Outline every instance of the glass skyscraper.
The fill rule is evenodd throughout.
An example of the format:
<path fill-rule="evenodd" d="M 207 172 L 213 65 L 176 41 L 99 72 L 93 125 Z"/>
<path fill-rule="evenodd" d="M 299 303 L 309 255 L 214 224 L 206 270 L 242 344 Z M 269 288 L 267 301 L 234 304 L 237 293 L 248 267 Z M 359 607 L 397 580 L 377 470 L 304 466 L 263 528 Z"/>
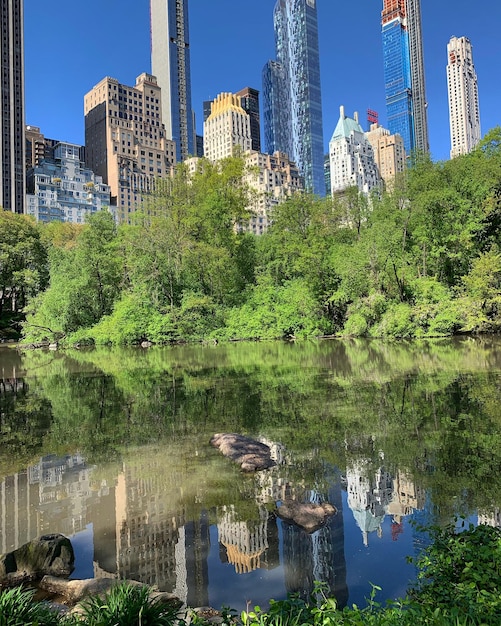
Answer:
<path fill-rule="evenodd" d="M 176 142 L 177 162 L 195 154 L 195 138 L 194 119 L 191 101 L 191 83 L 188 8 L 188 0 L 150 0 L 151 34 L 151 57 L 152 73 L 156 78 L 161 89 L 162 105 L 162 119 L 166 129 L 167 139 L 172 139 Z"/>
<path fill-rule="evenodd" d="M 306 189 L 320 195 L 325 196 L 323 134 L 317 14 L 316 0 L 277 0 L 274 11 L 274 20 L 276 51 L 276 61 L 269 61 L 263 71 L 264 126 L 265 148 L 267 152 L 272 153 L 277 150 L 288 153 L 289 157 L 295 161 L 304 179 Z"/>
<path fill-rule="evenodd" d="M 400 134 L 404 141 L 405 152 L 409 155 L 414 149 L 425 152 L 429 150 L 423 55 L 421 32 L 421 19 L 420 0 L 384 0 L 382 15 L 382 31 L 384 70 L 388 128 L 392 134 Z"/>

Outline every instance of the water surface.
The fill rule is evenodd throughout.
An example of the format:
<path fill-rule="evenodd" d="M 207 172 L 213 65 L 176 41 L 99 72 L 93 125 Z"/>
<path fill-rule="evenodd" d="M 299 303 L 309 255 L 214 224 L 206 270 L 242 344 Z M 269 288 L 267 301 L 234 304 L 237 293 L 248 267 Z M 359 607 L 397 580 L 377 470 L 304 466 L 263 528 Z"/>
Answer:
<path fill-rule="evenodd" d="M 69 352 L 0 350 L 0 553 L 6 552 L 45 532 L 62 532 L 71 538 L 77 556 L 74 577 L 108 576 L 138 580 L 175 593 L 191 606 L 230 606 L 238 610 L 284 597 L 288 592 L 311 593 L 315 581 L 323 581 L 341 605 L 362 604 L 371 591 L 371 583 L 382 587 L 378 600 L 402 596 L 415 576 L 415 567 L 407 562 L 427 541 L 419 525 L 446 524 L 459 515 L 470 521 L 499 524 L 501 449 L 501 342 L 496 338 L 430 342 L 390 343 L 359 341 L 331 341 L 296 343 L 256 343 L 140 349 L 105 349 Z M 238 432 L 265 440 L 274 450 L 277 467 L 247 476 L 208 444 L 215 432 Z M 277 518 L 277 506 L 286 499 L 332 503 L 338 511 L 319 531 L 310 534 Z"/>

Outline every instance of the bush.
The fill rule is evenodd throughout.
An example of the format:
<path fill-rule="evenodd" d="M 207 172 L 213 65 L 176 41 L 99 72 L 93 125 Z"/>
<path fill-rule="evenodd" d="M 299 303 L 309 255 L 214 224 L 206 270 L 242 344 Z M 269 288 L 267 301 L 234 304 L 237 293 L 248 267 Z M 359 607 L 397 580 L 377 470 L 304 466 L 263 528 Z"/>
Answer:
<path fill-rule="evenodd" d="M 418 327 L 415 321 L 412 307 L 406 303 L 391 304 L 379 323 L 371 329 L 371 335 L 378 337 L 386 337 L 407 338 L 414 337 L 420 334 L 418 331 Z"/>
<path fill-rule="evenodd" d="M 345 324 L 342 334 L 349 336 L 363 336 L 367 334 L 368 326 L 366 318 L 360 313 L 354 313 L 349 316 Z"/>
<path fill-rule="evenodd" d="M 501 624 L 501 529 L 483 525 L 476 527 L 470 525 L 468 529 L 458 533 L 452 524 L 444 529 L 432 529 L 433 542 L 416 561 L 418 569 L 418 581 L 414 589 L 410 590 L 410 595 L 424 608 L 432 610 L 452 610 L 459 618 L 471 620 L 472 624 Z"/>

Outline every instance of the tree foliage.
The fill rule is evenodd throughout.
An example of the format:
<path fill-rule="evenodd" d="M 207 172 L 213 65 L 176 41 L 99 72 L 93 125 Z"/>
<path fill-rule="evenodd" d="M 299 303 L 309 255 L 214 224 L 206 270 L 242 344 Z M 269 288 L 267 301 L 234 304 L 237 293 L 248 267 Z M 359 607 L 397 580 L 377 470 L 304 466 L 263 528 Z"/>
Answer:
<path fill-rule="evenodd" d="M 0 210 L 0 334 L 2 327 L 2 320 L 8 320 L 20 313 L 26 305 L 29 298 L 33 297 L 47 286 L 47 252 L 41 241 L 40 233 L 32 219 L 6 211 Z"/>
<path fill-rule="evenodd" d="M 492 332 L 500 329 L 501 247 L 501 128 L 490 131 L 475 151 L 446 162 L 432 162 L 428 155 L 417 155 L 409 169 L 385 192 L 368 198 L 352 187 L 341 197 L 323 199 L 300 192 L 273 208 L 271 228 L 258 238 L 241 228 L 249 217 L 254 192 L 247 185 L 245 160 L 238 155 L 214 164 L 202 158 L 192 173 L 181 163 L 172 178 L 157 181 L 156 190 L 145 201 L 143 211 L 133 216 L 133 223 L 116 227 L 108 214 L 98 214 L 83 228 L 66 225 L 31 226 L 41 254 L 48 253 L 51 285 L 41 294 L 43 272 L 36 277 L 31 263 L 22 266 L 18 302 L 28 301 L 27 339 L 69 336 L 70 340 L 119 343 L 201 340 L 213 337 L 230 338 L 301 336 L 328 334 L 405 337 L 443 336 L 463 332 Z M 11 284 L 14 270 L 4 263 L 0 266 Z M 20 264 L 20 257 L 13 249 L 12 263 Z M 18 224 L 9 228 L 15 241 Z M 30 246 L 28 234 L 20 236 Z"/>

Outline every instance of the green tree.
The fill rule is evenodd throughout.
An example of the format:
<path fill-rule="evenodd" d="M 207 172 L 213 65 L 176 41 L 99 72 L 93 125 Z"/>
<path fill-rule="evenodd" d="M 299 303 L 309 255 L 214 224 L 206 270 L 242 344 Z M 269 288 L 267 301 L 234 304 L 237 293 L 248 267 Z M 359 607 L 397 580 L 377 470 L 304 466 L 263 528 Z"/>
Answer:
<path fill-rule="evenodd" d="M 9 323 L 10 318 L 18 319 L 28 300 L 45 288 L 48 278 L 48 267 L 46 251 L 41 241 L 39 230 L 31 218 L 0 210 L 0 331 L 4 323 Z"/>

